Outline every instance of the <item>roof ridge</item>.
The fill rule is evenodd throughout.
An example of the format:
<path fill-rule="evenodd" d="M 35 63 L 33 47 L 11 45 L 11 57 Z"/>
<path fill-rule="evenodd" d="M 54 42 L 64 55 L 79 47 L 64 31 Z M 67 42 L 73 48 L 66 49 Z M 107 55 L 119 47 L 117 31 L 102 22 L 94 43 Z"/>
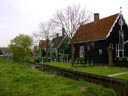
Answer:
<path fill-rule="evenodd" d="M 106 17 L 102 18 L 97 21 L 99 21 L 109 18 L 115 15 L 118 15 L 120 13 L 115 13 L 117 14 L 110 15 Z M 93 20 L 92 22 L 90 22 L 86 24 L 80 25 L 80 27 L 83 26 L 90 24 L 95 23 Z"/>
<path fill-rule="evenodd" d="M 117 15 L 119 15 L 119 13 L 115 13 L 117 14 L 110 15 L 106 17 L 103 17 L 102 19 L 98 19 L 100 20 L 104 19 Z"/>

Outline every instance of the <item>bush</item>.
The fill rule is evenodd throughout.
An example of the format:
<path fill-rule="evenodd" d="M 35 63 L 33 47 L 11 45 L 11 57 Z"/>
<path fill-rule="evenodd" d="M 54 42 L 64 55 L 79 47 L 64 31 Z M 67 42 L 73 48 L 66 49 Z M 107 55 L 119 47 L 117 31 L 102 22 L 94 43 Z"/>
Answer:
<path fill-rule="evenodd" d="M 121 57 L 117 59 L 115 66 L 124 67 L 128 67 L 128 57 Z"/>
<path fill-rule="evenodd" d="M 27 55 L 28 57 L 31 51 L 30 46 L 31 48 L 32 42 L 32 38 L 30 36 L 22 34 L 20 34 L 20 35 L 15 37 L 15 38 L 11 40 L 11 44 L 9 44 L 9 47 L 8 45 L 11 55 L 12 53 L 11 57 L 13 61 L 19 61 L 17 62 L 21 61 L 20 62 L 24 61 L 24 58 L 25 60 Z"/>
<path fill-rule="evenodd" d="M 31 56 L 29 58 L 28 56 L 24 58 L 24 62 L 30 62 L 34 63 L 35 62 L 35 58 Z"/>

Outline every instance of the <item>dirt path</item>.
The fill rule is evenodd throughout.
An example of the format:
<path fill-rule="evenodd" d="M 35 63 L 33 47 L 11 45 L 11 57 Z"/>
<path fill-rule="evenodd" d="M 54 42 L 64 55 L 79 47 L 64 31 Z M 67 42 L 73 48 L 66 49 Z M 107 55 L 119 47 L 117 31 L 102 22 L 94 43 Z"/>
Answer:
<path fill-rule="evenodd" d="M 125 74 L 128 74 L 128 72 L 123 72 L 119 73 L 108 75 L 108 77 L 113 77 Z"/>

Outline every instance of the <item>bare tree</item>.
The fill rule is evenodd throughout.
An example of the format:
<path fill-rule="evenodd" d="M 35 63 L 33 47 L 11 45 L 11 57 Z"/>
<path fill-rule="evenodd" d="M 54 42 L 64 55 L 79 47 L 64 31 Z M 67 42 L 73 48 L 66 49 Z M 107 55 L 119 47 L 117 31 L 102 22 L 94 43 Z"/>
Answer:
<path fill-rule="evenodd" d="M 52 21 L 50 21 L 48 22 L 44 23 L 46 22 L 41 22 L 39 28 L 40 26 L 40 31 L 37 33 L 33 33 L 34 37 L 40 37 L 42 39 L 46 40 L 46 55 L 47 53 L 48 44 L 52 34 L 54 26 L 55 25 L 50 22 Z"/>
<path fill-rule="evenodd" d="M 72 41 L 71 40 L 75 32 L 76 32 L 80 25 L 84 24 L 88 22 L 89 22 L 91 14 L 91 12 L 90 12 L 86 9 L 81 9 L 80 6 L 72 5 L 74 6 L 69 6 L 66 8 L 62 10 L 63 9 L 56 11 L 56 14 L 55 12 L 54 16 L 52 20 L 55 24 L 57 26 L 63 28 L 61 27 L 65 28 L 66 34 L 70 39 L 71 42 L 70 43 L 71 45 L 72 55 L 71 62 L 73 68 L 74 65 L 74 52 L 75 50 L 73 44 L 74 46 L 74 42 Z"/>

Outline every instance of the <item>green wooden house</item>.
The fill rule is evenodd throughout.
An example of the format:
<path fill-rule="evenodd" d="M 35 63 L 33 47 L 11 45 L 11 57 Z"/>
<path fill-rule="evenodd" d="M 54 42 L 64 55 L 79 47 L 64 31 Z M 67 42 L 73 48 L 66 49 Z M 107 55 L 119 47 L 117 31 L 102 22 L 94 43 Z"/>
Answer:
<path fill-rule="evenodd" d="M 60 35 L 57 33 L 55 38 L 53 38 L 51 42 L 49 44 L 49 57 L 54 61 L 68 61 L 68 60 L 70 56 L 70 49 L 68 45 L 69 45 L 69 39 L 65 34 L 65 30 L 66 29 L 62 28 L 62 36 L 58 36 Z"/>

